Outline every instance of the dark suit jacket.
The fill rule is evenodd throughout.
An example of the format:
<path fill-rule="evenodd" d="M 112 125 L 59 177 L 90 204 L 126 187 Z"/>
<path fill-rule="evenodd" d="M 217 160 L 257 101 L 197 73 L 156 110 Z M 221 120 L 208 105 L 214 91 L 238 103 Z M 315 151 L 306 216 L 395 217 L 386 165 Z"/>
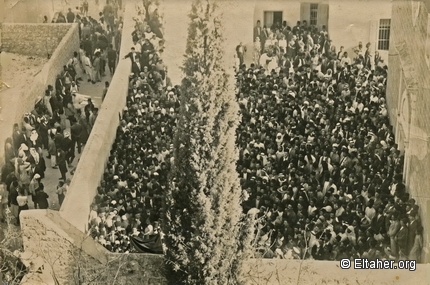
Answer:
<path fill-rule="evenodd" d="M 408 235 L 408 228 L 405 226 L 398 231 L 398 232 L 396 236 L 397 240 L 397 244 L 399 248 L 399 250 L 401 250 L 405 253 L 403 254 L 407 254 L 406 249 L 407 249 Z"/>
<path fill-rule="evenodd" d="M 408 246 L 408 250 L 409 250 L 413 247 L 416 234 L 416 231 L 419 225 L 419 222 L 416 220 L 415 220 L 409 224 L 408 231 L 408 242 L 407 240 Z"/>
<path fill-rule="evenodd" d="M 22 143 L 27 143 L 27 141 L 24 136 L 22 132 L 20 131 L 18 132 L 14 132 L 12 137 L 13 139 L 13 145 L 16 153 Z"/>
<path fill-rule="evenodd" d="M 132 63 L 137 62 L 139 62 L 140 58 L 140 53 L 136 52 L 135 51 L 135 55 L 133 58 L 132 52 L 130 52 L 124 57 L 126 58 L 130 58 L 132 62 Z"/>
<path fill-rule="evenodd" d="M 262 27 L 256 27 L 258 26 L 254 27 L 254 30 L 253 39 L 255 42 L 256 37 L 259 37 L 261 41 L 261 39 Z"/>
<path fill-rule="evenodd" d="M 376 232 L 382 233 L 380 234 L 386 233 L 385 221 L 385 217 L 386 216 L 382 215 L 378 217 L 378 214 L 377 214 L 372 221 L 372 229 Z"/>
<path fill-rule="evenodd" d="M 263 48 L 265 43 L 265 42 L 268 37 L 268 36 L 267 32 L 263 29 L 262 29 L 260 37 L 260 41 Z M 263 53 L 263 50 L 262 51 Z"/>

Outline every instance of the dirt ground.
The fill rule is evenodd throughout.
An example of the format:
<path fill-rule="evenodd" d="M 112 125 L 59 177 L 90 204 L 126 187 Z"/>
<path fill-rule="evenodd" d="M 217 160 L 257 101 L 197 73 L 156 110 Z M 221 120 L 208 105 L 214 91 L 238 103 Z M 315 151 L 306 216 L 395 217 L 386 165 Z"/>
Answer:
<path fill-rule="evenodd" d="M 48 59 L 44 58 L 32 57 L 2 52 L 0 55 L 0 79 L 3 83 L 0 92 L 0 105 L 2 108 L 0 114 L 0 118 L 3 120 L 0 127 L 14 125 L 10 121 L 8 124 L 8 114 L 12 111 L 6 107 L 10 106 L 13 101 L 15 95 L 21 94 L 27 90 L 32 83 L 34 78 L 41 70 Z"/>
<path fill-rule="evenodd" d="M 12 88 L 6 88 L 2 89 L 2 94 L 15 93 L 21 87 L 27 84 L 32 82 L 35 75 L 40 72 L 44 65 L 48 60 L 47 58 L 34 57 L 21 55 L 10 53 L 2 52 L 0 55 L 0 61 L 1 67 L 0 78 L 3 82 L 8 84 Z"/>

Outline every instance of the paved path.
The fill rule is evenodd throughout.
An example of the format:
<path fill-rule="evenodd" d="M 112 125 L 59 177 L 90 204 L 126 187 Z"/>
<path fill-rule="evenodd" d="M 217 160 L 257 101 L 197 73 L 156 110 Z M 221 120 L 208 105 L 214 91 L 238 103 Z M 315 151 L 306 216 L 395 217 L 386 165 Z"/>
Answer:
<path fill-rule="evenodd" d="M 49 201 L 50 209 L 58 210 L 60 206 L 58 202 L 58 198 L 55 192 L 61 175 L 59 169 L 52 169 L 50 159 L 46 158 L 48 152 L 44 149 L 44 157 L 47 167 L 45 173 L 45 177 L 42 181 L 45 187 L 45 191 L 49 196 Z M 100 107 L 101 103 L 101 99 L 105 81 L 111 81 L 111 76 L 107 74 L 106 76 L 102 78 L 102 82 L 94 84 L 86 82 L 81 82 L 79 92 L 81 94 L 91 96 L 93 102 L 96 107 Z M 72 178 L 70 171 L 73 170 L 77 165 L 80 155 L 75 148 L 75 158 L 67 174 L 67 178 Z M 34 205 L 31 201 L 29 204 L 30 209 L 34 208 Z"/>

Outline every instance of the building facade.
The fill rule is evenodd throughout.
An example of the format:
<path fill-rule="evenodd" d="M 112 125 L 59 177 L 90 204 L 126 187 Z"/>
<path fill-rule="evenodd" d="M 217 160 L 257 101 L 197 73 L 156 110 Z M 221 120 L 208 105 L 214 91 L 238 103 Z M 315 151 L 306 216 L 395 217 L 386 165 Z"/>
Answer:
<path fill-rule="evenodd" d="M 430 218 L 428 210 L 430 206 L 430 148 L 430 59 L 430 1 L 423 2 L 419 1 L 404 1 L 394 0 L 393 4 L 392 21 L 392 31 L 390 40 L 389 67 L 388 74 L 387 101 L 391 121 L 395 131 L 396 142 L 405 154 L 404 178 L 409 192 L 416 201 L 420 207 L 420 214 L 424 228 L 424 262 L 430 262 L 429 243 Z"/>
<path fill-rule="evenodd" d="M 281 23 L 286 20 L 288 26 L 292 27 L 296 25 L 297 21 L 302 21 L 306 20 L 308 24 L 315 25 L 321 28 L 324 24 L 327 28 L 334 45 L 338 48 L 343 45 L 345 49 L 350 54 L 360 41 L 365 45 L 369 42 L 372 44 L 371 49 L 379 52 L 386 63 L 388 59 L 389 41 L 391 26 L 391 13 L 392 7 L 391 0 L 341 0 L 336 0 L 332 1 L 328 0 L 319 1 L 301 0 L 292 1 L 288 0 L 255 0 L 254 19 L 254 26 L 259 19 L 261 24 L 269 27 L 275 23 Z"/>

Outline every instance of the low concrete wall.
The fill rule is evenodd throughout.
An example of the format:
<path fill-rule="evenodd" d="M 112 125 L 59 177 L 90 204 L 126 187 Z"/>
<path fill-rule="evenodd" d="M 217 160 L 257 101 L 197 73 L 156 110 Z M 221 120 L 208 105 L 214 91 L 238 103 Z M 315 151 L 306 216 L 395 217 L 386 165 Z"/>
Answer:
<path fill-rule="evenodd" d="M 2 105 L 3 109 L 7 108 L 7 114 L 0 123 L 0 145 L 3 150 L 5 140 L 12 134 L 12 128 L 14 123 L 21 123 L 23 114 L 32 111 L 36 101 L 44 95 L 44 92 L 49 84 L 54 85 L 58 73 L 62 71 L 63 67 L 72 56 L 74 51 L 78 51 L 80 42 L 79 39 L 79 30 L 77 24 L 68 24 L 62 26 L 62 29 L 67 28 L 68 30 L 64 33 L 50 59 L 43 67 L 40 73 L 35 76 L 32 84 L 24 91 L 20 94 L 16 94 L 7 98 L 2 98 L 6 95 L 0 93 Z M 0 153 L 0 167 L 2 167 L 4 163 L 4 154 L 2 150 Z M 19 54 L 20 52 L 16 50 L 11 50 L 10 52 Z M 11 27 L 10 24 L 3 24 L 3 27 Z M 28 28 L 29 30 L 34 25 L 29 25 Z M 6 113 L 5 109 L 2 113 Z M 3 44 L 5 40 L 3 37 Z"/>
<path fill-rule="evenodd" d="M 404 270 L 396 269 L 398 270 L 358 269 L 344 269 L 340 268 L 340 262 L 336 261 L 294 260 L 268 259 L 251 259 L 246 264 L 245 276 L 247 280 L 244 285 L 257 285 L 261 284 L 272 285 L 299 284 L 303 285 L 310 284 L 364 284 L 368 285 L 372 284 L 377 285 L 400 284 L 429 284 L 430 276 L 430 264 L 418 264 L 415 271 Z"/>
<path fill-rule="evenodd" d="M 131 63 L 129 59 L 124 60 L 124 55 L 129 52 L 133 44 L 131 34 L 134 29 L 134 23 L 133 18 L 136 13 L 134 1 L 129 1 L 126 6 L 124 17 L 123 35 L 121 44 L 120 59 L 105 99 L 101 107 L 96 121 L 81 157 L 67 195 L 60 209 L 60 213 L 62 217 L 80 230 L 86 232 L 89 218 L 90 206 L 96 194 L 96 190 L 99 185 L 100 178 L 104 172 L 106 163 L 113 143 L 115 139 L 116 135 L 117 126 L 119 126 L 119 116 L 126 104 L 126 98 L 128 90 L 128 80 L 131 69 Z"/>
<path fill-rule="evenodd" d="M 70 29 L 73 24 L 38 24 L 16 23 L 2 23 L 2 49 L 7 52 L 20 54 L 24 55 L 46 57 L 49 55 L 52 56 L 52 55 L 61 41 Z"/>

